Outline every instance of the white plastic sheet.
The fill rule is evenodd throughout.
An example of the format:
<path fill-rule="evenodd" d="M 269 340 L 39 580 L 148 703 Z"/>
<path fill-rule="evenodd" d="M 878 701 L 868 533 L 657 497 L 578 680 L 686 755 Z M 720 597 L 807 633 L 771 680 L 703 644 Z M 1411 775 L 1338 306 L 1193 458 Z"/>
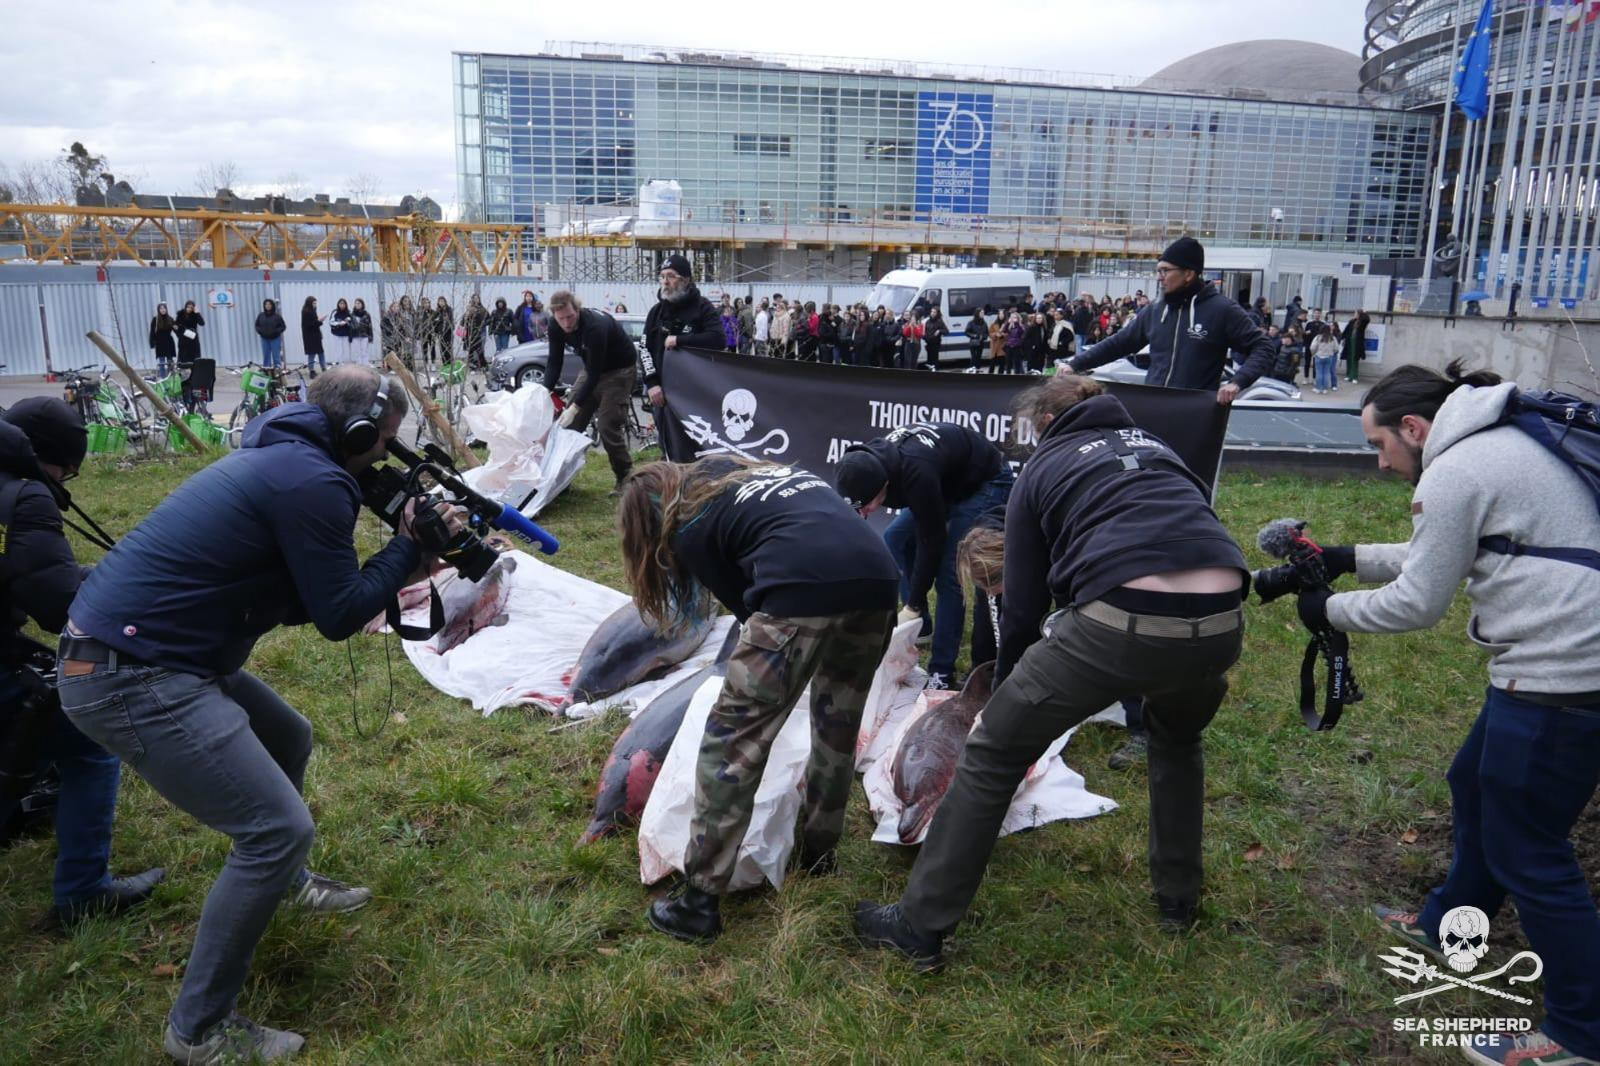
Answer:
<path fill-rule="evenodd" d="M 794 842 L 794 833 L 803 798 L 803 776 L 810 752 L 809 687 L 775 738 L 756 795 L 751 822 L 737 858 L 730 890 L 753 889 L 766 880 L 780 887 Z M 683 868 L 695 802 L 695 768 L 706 719 L 721 690 L 722 678 L 710 678 L 696 692 L 643 811 L 638 832 L 641 883 L 653 884 Z"/>
<path fill-rule="evenodd" d="M 431 642 L 403 642 L 404 652 L 421 675 L 438 690 L 468 701 L 485 716 L 502 707 L 529 703 L 554 712 L 567 697 L 572 674 L 584 645 L 603 620 L 628 600 L 624 594 L 559 569 L 535 557 L 518 551 L 516 571 L 507 575 L 506 625 L 485 628 L 442 655 Z M 602 706 L 589 709 L 592 714 L 614 705 L 636 714 L 655 695 L 713 659 L 733 620 L 719 618 L 694 655 L 659 679 L 648 681 L 606 699 Z M 427 622 L 427 600 L 422 596 L 420 605 L 406 612 L 405 621 L 420 624 Z M 446 583 L 459 580 L 452 575 L 438 579 Z"/>
<path fill-rule="evenodd" d="M 463 474 L 472 489 L 516 507 L 537 489 L 537 494 L 521 512 L 531 519 L 566 488 L 581 469 L 590 441 L 587 435 L 556 427 L 553 403 L 542 387 L 489 393 L 481 403 L 465 408 L 462 413 L 472 436 L 488 445 L 489 455 L 485 464 Z"/>
<path fill-rule="evenodd" d="M 1001 827 L 1001 836 L 1055 821 L 1090 817 L 1113 810 L 1118 806 L 1114 800 L 1088 792 L 1083 777 L 1059 758 L 1076 727 L 1057 739 L 1028 771 L 1013 798 Z M 881 746 L 882 753 L 862 778 L 869 805 L 877 824 L 871 840 L 880 843 L 900 845 L 899 821 L 903 806 L 894 792 L 892 770 L 895 755 L 909 727 L 931 709 L 925 696 L 916 698 L 912 712 L 900 717 Z M 920 843 L 927 833 L 925 829 L 913 843 Z"/>

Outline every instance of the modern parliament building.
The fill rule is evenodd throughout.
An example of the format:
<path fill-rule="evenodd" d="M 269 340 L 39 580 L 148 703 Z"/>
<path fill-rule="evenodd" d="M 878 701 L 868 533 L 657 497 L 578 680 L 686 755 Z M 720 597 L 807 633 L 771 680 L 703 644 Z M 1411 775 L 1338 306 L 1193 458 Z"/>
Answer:
<path fill-rule="evenodd" d="M 458 193 L 466 219 L 534 224 L 549 241 L 617 247 L 666 239 L 747 260 L 793 248 L 826 247 L 842 259 L 879 252 L 1062 259 L 1112 255 L 1145 260 L 1179 232 L 1219 246 L 1290 248 L 1375 257 L 1418 255 L 1422 247 L 1435 122 L 1430 115 L 1371 106 L 1360 97 L 1359 57 L 1320 44 L 1257 40 L 1209 50 L 1139 82 L 1055 72 L 588 44 L 553 44 L 535 55 L 454 54 Z M 667 189 L 658 205 L 644 187 Z"/>

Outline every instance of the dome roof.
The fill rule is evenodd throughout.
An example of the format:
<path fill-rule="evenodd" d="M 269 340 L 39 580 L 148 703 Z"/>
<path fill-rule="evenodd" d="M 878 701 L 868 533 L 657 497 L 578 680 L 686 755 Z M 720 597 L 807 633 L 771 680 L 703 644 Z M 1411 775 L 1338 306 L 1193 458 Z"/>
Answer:
<path fill-rule="evenodd" d="M 1315 42 L 1278 39 L 1239 42 L 1208 49 L 1175 62 L 1155 73 L 1142 84 L 1142 88 L 1196 91 L 1221 94 L 1233 90 L 1253 90 L 1276 96 L 1298 98 L 1323 92 L 1356 93 L 1360 87 L 1361 58 L 1354 53 Z"/>

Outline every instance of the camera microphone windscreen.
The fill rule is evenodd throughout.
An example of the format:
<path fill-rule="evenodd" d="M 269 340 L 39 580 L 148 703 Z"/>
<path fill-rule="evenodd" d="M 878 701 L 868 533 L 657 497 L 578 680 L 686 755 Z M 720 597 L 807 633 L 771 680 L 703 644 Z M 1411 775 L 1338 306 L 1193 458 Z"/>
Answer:
<path fill-rule="evenodd" d="M 1307 524 L 1303 521 L 1291 518 L 1282 518 L 1269 523 L 1258 531 L 1257 545 L 1260 550 L 1273 557 L 1283 559 L 1288 558 L 1297 537 Z"/>

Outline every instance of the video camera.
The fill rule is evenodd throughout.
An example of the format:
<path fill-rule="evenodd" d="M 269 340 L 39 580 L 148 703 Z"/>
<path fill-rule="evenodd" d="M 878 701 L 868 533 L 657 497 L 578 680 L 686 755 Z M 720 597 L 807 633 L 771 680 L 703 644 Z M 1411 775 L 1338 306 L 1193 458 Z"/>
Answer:
<path fill-rule="evenodd" d="M 39 746 L 52 714 L 59 703 L 55 688 L 56 671 L 55 652 L 19 634 L 0 638 L 7 646 L 0 654 L 0 660 L 13 667 L 23 687 L 23 698 L 4 715 L 0 715 L 0 821 L 30 791 L 39 771 Z"/>
<path fill-rule="evenodd" d="M 484 541 L 490 528 L 514 535 L 548 555 L 559 551 L 559 541 L 514 508 L 488 498 L 467 486 L 448 454 L 430 441 L 419 455 L 392 439 L 386 449 L 402 464 L 402 468 L 380 463 L 358 476 L 364 505 L 393 529 L 397 529 L 408 500 L 417 499 L 412 526 L 418 544 L 425 552 L 439 556 L 467 580 L 479 581 L 493 565 L 499 554 Z M 468 513 L 464 527 L 452 534 L 444 517 L 431 506 L 439 501 L 463 508 Z"/>
<path fill-rule="evenodd" d="M 1362 701 L 1364 696 L 1350 664 L 1348 635 L 1331 628 L 1313 631 L 1301 663 L 1301 714 L 1306 727 L 1315 731 L 1329 731 L 1337 725 L 1345 706 Z M 1329 574 L 1322 547 L 1305 534 L 1306 521 L 1286 518 L 1271 522 L 1258 532 L 1257 545 L 1264 553 L 1287 561 L 1282 565 L 1253 573 L 1251 581 L 1263 604 L 1292 592 L 1299 594 L 1312 590 L 1331 590 Z M 1315 668 L 1319 655 L 1327 664 L 1328 688 L 1321 713 L 1317 711 Z"/>

